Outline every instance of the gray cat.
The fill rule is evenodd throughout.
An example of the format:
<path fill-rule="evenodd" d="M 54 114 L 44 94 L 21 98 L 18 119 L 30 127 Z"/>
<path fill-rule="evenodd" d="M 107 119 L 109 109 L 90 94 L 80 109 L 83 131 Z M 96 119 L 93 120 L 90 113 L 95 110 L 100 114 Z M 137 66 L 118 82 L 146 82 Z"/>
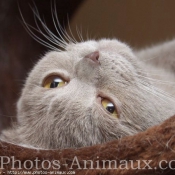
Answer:
<path fill-rule="evenodd" d="M 17 122 L 12 129 L 7 130 L 2 133 L 1 139 L 18 144 L 23 144 L 34 147 L 47 149 L 64 148 L 74 148 L 88 146 L 105 142 L 120 138 L 124 136 L 132 135 L 145 130 L 149 127 L 158 124 L 175 113 L 175 100 L 174 95 L 175 91 L 174 82 L 175 78 L 174 74 L 175 66 L 175 41 L 167 42 L 163 44 L 139 51 L 133 51 L 125 44 L 117 40 L 102 39 L 98 41 L 92 40 L 84 42 L 65 44 L 65 51 L 52 51 L 48 53 L 38 62 L 30 73 L 25 84 L 20 98 L 17 105 Z"/>

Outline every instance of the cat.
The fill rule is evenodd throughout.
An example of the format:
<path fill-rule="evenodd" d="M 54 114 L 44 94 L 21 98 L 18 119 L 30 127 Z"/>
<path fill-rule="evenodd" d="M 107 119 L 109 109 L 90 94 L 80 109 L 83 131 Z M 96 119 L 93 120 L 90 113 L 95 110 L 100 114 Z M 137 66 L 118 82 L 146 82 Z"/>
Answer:
<path fill-rule="evenodd" d="M 59 37 L 52 33 L 42 20 L 36 7 L 32 11 L 34 12 L 36 25 L 38 29 L 34 29 L 47 39 L 47 42 L 40 38 L 31 30 L 34 28 L 26 23 L 20 11 L 24 23 L 30 34 L 39 42 L 51 49 L 46 55 L 42 57 L 30 72 L 24 85 L 21 95 L 17 104 L 17 121 L 12 128 L 3 131 L 0 137 L 1 139 L 15 144 L 26 145 L 31 147 L 47 149 L 66 148 L 75 148 L 89 146 L 106 142 L 126 136 L 135 134 L 160 123 L 169 117 L 175 114 L 175 88 L 174 84 L 175 80 L 175 40 L 145 49 L 141 50 L 133 50 L 126 44 L 116 39 L 109 39 L 91 40 L 83 41 L 82 36 L 80 42 L 75 41 L 74 37 L 67 34 L 60 25 L 57 19 L 56 5 L 52 12 L 52 19 Z M 63 50 L 59 50 L 60 46 Z M 44 31 L 40 28 L 43 27 Z"/>
<path fill-rule="evenodd" d="M 3 131 L 1 139 L 17 144 L 24 144 L 38 148 L 53 149 L 75 148 L 89 146 L 106 142 L 143 131 L 152 126 L 160 123 L 175 113 L 175 101 L 174 97 L 175 89 L 173 83 L 175 79 L 174 74 L 174 55 L 175 41 L 167 42 L 150 48 L 137 51 L 132 50 L 128 45 L 116 39 L 103 39 L 99 40 L 91 40 L 78 43 L 66 43 L 64 51 L 50 51 L 36 64 L 30 73 L 24 85 L 21 96 L 17 105 L 17 123 L 10 129 Z"/>

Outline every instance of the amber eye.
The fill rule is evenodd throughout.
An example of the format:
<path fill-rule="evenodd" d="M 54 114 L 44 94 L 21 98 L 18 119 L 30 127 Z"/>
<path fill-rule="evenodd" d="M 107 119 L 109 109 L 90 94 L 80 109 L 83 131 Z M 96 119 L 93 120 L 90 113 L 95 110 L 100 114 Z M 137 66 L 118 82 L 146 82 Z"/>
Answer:
<path fill-rule="evenodd" d="M 67 84 L 67 82 L 63 80 L 63 79 L 58 76 L 50 76 L 46 78 L 43 84 L 43 87 L 46 88 L 54 88 L 61 87 Z"/>
<path fill-rule="evenodd" d="M 113 116 L 118 117 L 116 108 L 115 107 L 115 106 L 110 100 L 106 99 L 102 99 L 101 103 L 102 103 L 103 108 L 105 109 L 113 115 Z"/>

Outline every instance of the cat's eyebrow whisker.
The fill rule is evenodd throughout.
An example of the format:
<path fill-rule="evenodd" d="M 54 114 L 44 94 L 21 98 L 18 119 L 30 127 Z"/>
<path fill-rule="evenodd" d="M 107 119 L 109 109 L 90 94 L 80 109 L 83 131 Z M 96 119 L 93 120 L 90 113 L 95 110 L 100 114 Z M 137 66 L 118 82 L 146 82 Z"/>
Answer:
<path fill-rule="evenodd" d="M 56 45 L 60 44 L 59 45 L 61 48 L 60 43 L 55 42 L 53 39 L 52 37 L 52 39 L 48 36 L 43 33 L 39 26 L 35 17 L 34 16 L 35 23 L 39 31 L 47 40 Z M 43 28 L 46 30 L 44 27 Z"/>
<path fill-rule="evenodd" d="M 56 22 L 55 23 L 57 22 L 58 28 L 59 26 L 60 32 L 59 31 L 56 26 L 55 26 L 57 30 L 57 32 L 59 35 L 59 36 L 63 35 L 65 38 L 65 40 L 66 38 L 69 43 L 74 43 L 75 45 L 75 42 L 68 34 L 64 26 L 64 29 L 59 22 L 58 19 L 57 14 L 55 14 Z M 55 24 L 55 25 L 56 25 L 56 24 Z"/>
<path fill-rule="evenodd" d="M 53 38 L 55 37 L 53 36 L 57 37 L 48 29 L 46 23 L 44 26 L 43 24 L 45 23 L 42 24 L 44 29 L 48 34 L 50 36 L 45 35 L 39 27 L 40 26 L 37 26 L 39 30 L 40 30 L 42 35 L 51 42 L 57 46 L 61 47 L 61 48 L 65 49 L 65 45 L 64 42 L 61 42 L 63 41 L 58 38 L 58 39 Z"/>
<path fill-rule="evenodd" d="M 64 28 L 60 25 L 62 24 L 59 24 L 59 28 L 61 32 L 65 37 L 65 39 L 66 37 L 69 43 L 74 43 L 75 44 L 74 40 L 71 38 L 67 32 L 65 26 Z"/>
<path fill-rule="evenodd" d="M 40 33 L 39 31 L 25 22 L 24 21 L 22 22 L 26 25 L 23 26 L 28 30 L 26 30 L 31 37 L 39 43 L 47 47 L 48 48 L 52 49 L 50 50 L 60 51 L 61 51 L 61 50 L 57 48 L 45 41 L 40 38 L 35 34 L 34 34 L 30 28 L 31 28 L 36 31 Z"/>
<path fill-rule="evenodd" d="M 83 35 L 82 26 L 81 26 L 79 31 L 81 39 L 82 39 L 82 42 L 85 42 L 83 38 Z"/>
<path fill-rule="evenodd" d="M 76 28 L 77 34 L 81 42 L 84 42 L 82 35 L 82 31 L 80 32 L 77 25 L 76 24 Z"/>
<path fill-rule="evenodd" d="M 59 36 L 58 38 L 47 26 L 46 22 L 42 20 L 38 10 L 35 3 L 33 1 L 34 7 L 30 7 L 34 15 L 34 20 L 37 27 L 37 29 L 30 25 L 25 21 L 21 11 L 19 7 L 19 9 L 22 20 L 24 24 L 24 26 L 31 37 L 41 44 L 52 50 L 58 51 L 62 51 L 56 47 L 58 46 L 61 48 L 66 49 L 66 48 L 68 44 L 67 42 L 76 44 L 77 42 L 71 30 L 68 18 L 68 25 L 70 33 L 72 37 L 69 36 L 65 29 L 63 29 L 59 22 L 57 14 L 56 6 L 56 2 L 54 0 L 54 9 L 52 6 L 52 1 L 51 4 L 51 13 L 54 26 Z M 33 31 L 35 31 L 42 35 L 47 41 L 44 40 L 37 36 Z M 78 35 L 81 41 L 83 41 L 82 35 L 81 35 L 79 31 Z M 39 24 L 38 21 L 39 21 L 42 27 L 42 29 L 41 29 Z M 57 26 L 58 24 L 58 28 Z M 43 31 L 44 29 L 44 33 Z M 48 41 L 50 42 L 47 42 Z"/>
<path fill-rule="evenodd" d="M 69 42 L 69 40 L 65 34 L 64 30 L 61 30 L 61 26 L 57 18 L 56 10 L 55 13 L 53 11 L 52 4 L 52 0 L 51 2 L 51 10 L 52 20 L 55 28 L 58 34 L 62 40 L 62 44 L 63 42 L 66 48 L 67 43 L 68 44 L 66 40 L 68 40 Z M 60 30 L 60 32 L 57 27 L 57 26 L 58 23 L 58 26 Z M 56 20 L 55 22 L 55 18 L 56 17 Z M 54 18 L 54 15 L 56 16 Z M 56 7 L 56 2 L 55 5 Z M 57 24 L 56 23 L 57 21 Z"/>
<path fill-rule="evenodd" d="M 87 29 L 86 36 L 87 40 L 90 40 L 90 38 L 88 30 Z"/>
<path fill-rule="evenodd" d="M 37 26 L 37 27 L 43 36 L 54 44 L 57 45 L 58 45 L 64 49 L 65 49 L 66 44 L 65 44 L 66 42 L 62 39 L 64 38 L 59 39 L 56 35 L 55 36 L 51 30 L 50 31 L 46 24 L 42 21 L 37 8 L 36 5 L 34 10 L 31 6 L 31 10 L 32 9 L 34 16 L 35 22 Z M 37 16 L 37 18 L 40 22 L 42 26 L 49 36 L 45 35 L 40 28 L 37 22 L 36 18 Z"/>
<path fill-rule="evenodd" d="M 24 18 L 23 16 L 20 8 L 18 4 L 19 12 L 20 13 L 23 23 L 23 24 L 28 34 L 35 40 L 39 43 L 47 47 L 48 48 L 50 48 L 52 50 L 61 51 L 59 49 L 51 45 L 47 42 L 38 37 L 31 29 L 32 29 L 40 33 L 38 30 L 28 24 L 27 23 Z"/>
<path fill-rule="evenodd" d="M 61 51 L 61 50 L 57 48 L 45 41 L 38 37 L 36 36 L 38 35 L 36 35 L 32 32 L 31 31 L 28 27 L 29 32 L 28 32 L 31 37 L 39 43 L 46 47 L 52 49 L 50 50 L 60 51 Z M 26 23 L 26 25 L 27 25 L 27 24 Z"/>
<path fill-rule="evenodd" d="M 56 30 L 61 39 L 64 41 L 66 47 L 67 43 L 68 45 L 67 41 L 71 43 L 75 43 L 73 44 L 77 43 L 74 37 L 73 38 L 73 34 L 71 32 L 72 37 L 70 37 L 66 31 L 66 29 L 63 29 L 63 28 L 60 23 L 58 19 L 56 7 L 56 1 L 54 0 L 54 4 L 52 6 L 52 0 L 51 3 L 51 9 L 52 19 Z M 59 27 L 60 31 L 58 30 Z M 58 28 L 57 27 L 58 24 Z M 63 37 L 64 35 L 64 39 Z"/>
<path fill-rule="evenodd" d="M 55 28 L 57 32 L 60 37 L 64 42 L 65 46 L 67 45 L 67 41 L 71 42 L 70 41 L 70 40 L 69 36 L 66 35 L 64 30 L 62 28 L 58 20 L 56 8 L 56 2 L 54 6 L 55 6 L 55 9 L 52 8 L 52 0 L 51 2 L 51 10 L 52 20 Z M 59 26 L 60 32 L 58 29 Z M 56 17 L 56 21 L 55 19 Z M 57 26 L 58 24 L 58 28 Z"/>
<path fill-rule="evenodd" d="M 82 42 L 81 36 L 80 35 L 77 25 L 76 26 L 76 30 L 78 38 L 79 38 L 80 42 Z"/>
<path fill-rule="evenodd" d="M 76 40 L 75 40 L 68 35 L 68 32 L 67 34 L 65 27 L 64 30 L 60 23 L 58 19 L 56 7 L 56 1 L 54 0 L 54 6 L 53 4 L 54 8 L 55 9 L 52 8 L 51 10 L 53 14 L 52 13 L 53 17 L 53 21 L 54 19 L 54 15 L 55 17 L 55 21 L 56 19 L 55 23 L 55 27 L 59 35 L 63 34 L 62 35 L 71 43 L 76 43 Z M 59 31 L 56 26 L 57 26 L 57 24 L 60 30 L 60 32 Z M 61 32 L 61 34 L 59 33 Z M 51 2 L 52 4 L 52 1 Z"/>
<path fill-rule="evenodd" d="M 76 45 L 78 43 L 75 38 L 72 32 L 70 25 L 69 18 L 67 16 L 67 20 L 68 28 L 73 39 Z"/>
<path fill-rule="evenodd" d="M 66 40 L 65 39 L 68 39 L 65 37 L 65 34 L 63 34 L 63 32 L 61 32 L 62 33 L 62 35 L 60 33 L 57 27 L 56 22 L 55 22 L 54 14 L 53 14 L 53 9 L 51 8 L 51 11 L 52 13 L 51 14 L 52 14 L 52 21 L 53 21 L 54 26 L 58 34 L 62 40 L 63 40 L 65 45 L 67 45 L 65 44 L 66 43 Z M 65 39 L 62 37 L 62 35 L 65 37 Z"/>

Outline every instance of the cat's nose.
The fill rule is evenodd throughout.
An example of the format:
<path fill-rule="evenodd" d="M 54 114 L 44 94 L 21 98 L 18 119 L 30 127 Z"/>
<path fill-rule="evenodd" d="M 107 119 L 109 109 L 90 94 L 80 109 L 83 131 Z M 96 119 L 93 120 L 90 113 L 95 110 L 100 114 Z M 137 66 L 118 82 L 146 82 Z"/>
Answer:
<path fill-rule="evenodd" d="M 99 51 L 94 51 L 96 52 L 93 52 L 89 54 L 84 57 L 85 59 L 89 59 L 93 61 L 94 63 L 99 64 L 100 64 L 99 61 Z"/>

